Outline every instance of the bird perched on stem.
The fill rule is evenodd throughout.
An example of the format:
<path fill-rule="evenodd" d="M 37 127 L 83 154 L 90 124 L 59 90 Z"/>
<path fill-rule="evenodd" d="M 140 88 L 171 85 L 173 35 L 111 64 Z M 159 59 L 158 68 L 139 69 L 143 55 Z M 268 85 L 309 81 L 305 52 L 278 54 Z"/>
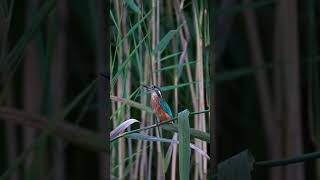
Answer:
<path fill-rule="evenodd" d="M 154 85 L 149 86 L 143 85 L 147 90 L 151 92 L 151 103 L 152 109 L 157 118 L 161 121 L 165 121 L 169 120 L 173 118 L 173 115 L 171 110 L 169 106 L 162 96 L 160 88 L 158 86 Z M 172 120 L 170 123 L 173 124 Z"/>

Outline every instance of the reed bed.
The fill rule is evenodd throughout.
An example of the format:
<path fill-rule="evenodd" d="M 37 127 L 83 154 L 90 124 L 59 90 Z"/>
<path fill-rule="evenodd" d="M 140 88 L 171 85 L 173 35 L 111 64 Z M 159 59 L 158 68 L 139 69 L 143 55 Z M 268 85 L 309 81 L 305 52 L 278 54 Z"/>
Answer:
<path fill-rule="evenodd" d="M 141 84 L 154 85 L 160 86 L 167 101 L 175 117 L 178 117 L 178 136 L 188 136 L 190 141 L 204 152 L 208 152 L 208 142 L 193 137 L 190 130 L 181 132 L 181 126 L 208 133 L 209 129 L 209 110 L 208 96 L 209 90 L 209 79 L 208 56 L 206 56 L 210 42 L 208 19 L 208 6 L 207 1 L 199 1 L 170 0 L 162 1 L 158 0 L 146 1 L 137 0 L 117 1 L 113 0 L 111 4 L 109 15 L 112 22 L 110 54 L 111 90 L 112 115 L 109 119 L 113 129 L 117 128 L 120 124 L 129 119 L 133 118 L 141 121 L 130 126 L 127 130 L 142 128 L 153 124 L 157 121 L 150 110 L 150 95 L 141 89 Z M 111 151 L 111 179 L 176 179 L 188 177 L 195 179 L 208 179 L 208 160 L 198 153 L 191 152 L 186 159 L 190 160 L 190 167 L 181 168 L 182 164 L 181 159 L 182 155 L 179 146 L 183 147 L 188 141 L 183 141 L 179 138 L 180 144 L 148 141 L 144 139 L 140 140 L 122 137 L 110 143 Z M 161 127 L 151 128 L 140 132 L 141 134 L 159 138 L 173 139 L 176 134 L 166 131 Z M 206 112 L 185 117 L 185 108 L 192 112 Z M 180 119 L 187 119 L 186 124 L 180 122 Z M 179 112 L 183 113 L 178 116 Z"/>

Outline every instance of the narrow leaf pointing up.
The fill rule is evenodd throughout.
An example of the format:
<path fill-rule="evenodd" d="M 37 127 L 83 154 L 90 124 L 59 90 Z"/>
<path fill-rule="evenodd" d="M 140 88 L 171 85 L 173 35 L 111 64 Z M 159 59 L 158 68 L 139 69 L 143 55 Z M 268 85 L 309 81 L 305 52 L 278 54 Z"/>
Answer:
<path fill-rule="evenodd" d="M 164 36 L 153 50 L 152 53 L 155 54 L 164 50 L 171 40 L 172 38 L 173 40 L 173 38 L 182 26 L 181 24 L 176 30 L 171 30 Z"/>
<path fill-rule="evenodd" d="M 190 168 L 190 133 L 189 116 L 190 112 L 188 110 L 184 110 L 178 114 L 178 128 L 179 144 L 178 148 L 179 156 L 179 167 L 180 179 L 182 180 L 191 179 L 189 178 Z"/>

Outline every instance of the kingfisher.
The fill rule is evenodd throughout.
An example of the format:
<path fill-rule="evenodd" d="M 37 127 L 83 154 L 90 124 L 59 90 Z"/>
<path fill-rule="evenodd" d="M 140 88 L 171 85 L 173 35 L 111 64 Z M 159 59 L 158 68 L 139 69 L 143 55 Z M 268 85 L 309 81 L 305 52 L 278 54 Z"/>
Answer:
<path fill-rule="evenodd" d="M 151 92 L 151 103 L 152 109 L 157 118 L 161 121 L 159 122 L 166 121 L 174 118 L 171 110 L 168 104 L 162 96 L 160 88 L 158 86 L 154 85 L 149 86 L 143 85 L 147 90 Z M 172 120 L 170 123 L 173 124 Z"/>

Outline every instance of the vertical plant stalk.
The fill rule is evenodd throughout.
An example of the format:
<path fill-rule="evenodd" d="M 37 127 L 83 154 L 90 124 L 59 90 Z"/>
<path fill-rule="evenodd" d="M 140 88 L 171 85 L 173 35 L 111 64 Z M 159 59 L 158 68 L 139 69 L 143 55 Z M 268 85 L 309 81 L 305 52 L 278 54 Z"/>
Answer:
<path fill-rule="evenodd" d="M 66 78 L 65 68 L 66 56 L 66 30 L 67 12 L 66 3 L 62 1 L 57 3 L 57 11 L 58 21 L 60 25 L 58 28 L 56 44 L 54 50 L 55 51 L 51 67 L 51 80 L 52 86 L 51 84 L 52 89 L 53 105 L 53 112 L 57 112 L 64 103 L 63 101 L 65 94 L 66 85 L 64 81 Z M 54 168 L 54 175 L 53 179 L 65 180 L 65 158 L 66 154 L 64 152 L 64 145 L 62 140 L 57 138 L 54 143 L 53 152 L 59 152 L 53 154 L 54 158 L 53 166 Z"/>
<path fill-rule="evenodd" d="M 159 29 L 157 29 L 159 21 L 159 15 L 158 10 L 160 7 L 159 0 L 152 0 L 152 6 L 153 10 L 152 15 L 152 49 L 154 49 L 159 42 Z M 152 54 L 152 67 L 153 83 L 159 85 L 160 87 L 161 83 L 160 80 L 161 72 L 159 73 L 155 73 L 161 68 L 160 65 L 160 59 L 158 53 L 154 53 L 156 54 Z M 157 158 L 158 156 L 157 163 L 157 179 L 160 180 L 165 179 L 163 163 L 164 162 L 162 153 L 161 149 L 161 145 L 160 142 L 156 142 L 157 146 Z M 159 128 L 156 128 L 156 136 L 160 138 L 160 133 L 161 133 Z"/>
<path fill-rule="evenodd" d="M 283 82 L 284 84 L 283 75 L 283 63 L 280 61 L 285 59 L 281 59 L 282 46 L 281 43 L 282 39 L 281 38 L 281 31 L 280 23 L 282 23 L 281 12 L 278 11 L 280 10 L 276 10 L 275 13 L 275 21 L 273 43 L 273 57 L 275 64 L 279 64 L 278 65 L 274 67 L 273 80 L 274 104 L 273 108 L 274 114 L 273 118 L 276 124 L 277 122 L 278 126 L 278 130 L 274 130 L 277 131 L 283 132 L 285 123 L 283 120 L 284 118 L 284 107 L 283 109 L 284 101 L 284 87 Z M 272 169 L 271 170 L 271 177 L 275 177 L 275 180 L 280 179 L 284 179 L 284 167 L 276 167 Z M 284 156 L 283 151 L 284 153 L 284 140 L 283 133 L 279 133 L 279 141 L 282 141 L 280 146 L 279 144 L 278 148 L 280 149 L 280 157 Z M 277 155 L 275 158 L 279 158 Z"/>
<path fill-rule="evenodd" d="M 119 179 L 123 179 L 124 177 L 124 169 L 125 167 L 123 161 L 125 158 L 125 149 L 126 151 L 125 142 L 125 138 L 121 138 L 119 141 L 118 148 L 118 159 L 119 165 L 120 163 L 118 174 L 119 172 Z M 122 96 L 123 94 L 123 88 L 122 83 L 123 85 L 123 79 L 122 74 L 119 78 L 117 86 L 118 86 L 117 93 L 118 97 L 119 95 Z M 119 120 L 123 119 L 124 115 L 122 111 L 121 111 L 119 112 L 118 113 L 118 120 Z M 121 108 L 121 103 L 117 103 L 117 108 Z"/>
<path fill-rule="evenodd" d="M 103 30 L 104 25 L 106 20 L 105 15 L 106 11 L 105 10 L 106 5 L 103 0 L 94 1 L 90 2 L 90 7 L 92 23 L 92 27 L 93 31 L 92 35 L 95 41 L 95 50 L 96 68 L 96 72 L 99 77 L 99 73 L 105 72 L 107 67 L 105 58 L 108 57 L 104 50 L 109 50 L 106 46 L 107 39 L 106 34 Z M 97 113 L 97 123 L 98 127 L 97 128 L 99 132 L 104 133 L 108 127 L 106 117 L 107 106 L 106 102 L 107 92 L 108 86 L 105 78 L 100 76 L 98 83 L 97 96 L 96 95 L 97 100 L 96 101 L 99 106 Z M 108 167 L 107 155 L 106 151 L 98 154 L 99 168 L 99 179 L 106 179 L 106 176 L 109 176 L 109 174 L 105 172 Z"/>
<path fill-rule="evenodd" d="M 118 85 L 113 86 L 111 82 L 112 82 L 114 73 L 115 69 L 116 71 L 115 64 L 113 68 L 112 65 L 112 63 L 116 64 L 113 62 L 111 63 L 110 64 L 110 86 L 111 91 L 110 95 L 117 95 L 117 91 Z M 111 101 L 113 119 L 112 117 L 112 129 L 116 128 L 117 126 L 116 114 L 118 103 L 114 101 Z M 114 167 L 117 163 L 118 151 L 119 145 L 111 149 L 111 163 L 110 161 L 111 167 Z M 119 1 L 111 1 L 113 4 L 116 15 L 116 22 L 118 27 L 120 27 L 120 10 Z M 121 62 L 122 54 L 121 45 L 115 47 L 115 50 L 113 55 L 114 61 L 118 61 L 116 60 L 119 59 L 119 63 Z M 117 41 L 120 41 L 121 36 L 121 32 L 117 32 L 116 34 L 117 38 L 116 36 Z M 123 168 L 123 166 L 121 163 L 120 166 L 118 168 L 118 173 L 120 172 L 120 168 Z M 116 172 L 111 172 L 111 174 L 116 174 Z"/>
<path fill-rule="evenodd" d="M 132 65 L 131 61 L 129 61 L 124 74 L 125 78 L 124 77 L 125 85 L 125 96 L 128 97 L 131 93 L 131 83 L 132 85 L 131 78 L 131 71 Z M 122 29 L 123 36 L 127 34 L 128 33 L 127 26 L 127 21 L 128 15 L 127 8 L 124 7 L 122 11 L 121 29 Z M 123 51 L 124 49 L 124 54 L 126 58 L 129 56 L 129 43 L 127 38 L 125 38 L 123 44 L 124 46 Z M 132 153 L 132 141 L 129 137 L 129 139 L 127 139 L 128 143 L 128 154 L 131 155 Z M 125 114 L 126 113 L 125 117 L 128 118 L 130 117 L 130 106 L 128 106 L 127 105 Z M 133 166 L 130 166 L 130 176 L 133 172 Z M 131 159 L 129 163 L 132 164 L 132 160 Z M 130 130 L 130 127 L 127 129 Z"/>
<path fill-rule="evenodd" d="M 197 82 L 198 80 L 198 84 L 195 85 L 195 94 L 194 98 L 195 104 L 194 110 L 196 111 L 200 111 L 199 101 L 199 60 L 200 62 L 202 58 L 199 59 L 199 50 L 201 50 L 198 45 L 200 45 L 199 42 L 199 31 L 198 16 L 195 8 L 195 2 L 192 2 L 192 12 L 195 26 L 196 36 L 196 59 L 195 78 Z M 203 169 L 202 164 L 201 157 L 199 154 L 195 154 L 195 172 L 194 179 L 196 180 L 200 178 L 201 180 L 203 177 L 203 172 L 202 174 Z M 194 127 L 196 129 L 200 129 L 200 118 L 199 116 L 195 116 Z M 200 140 L 196 139 L 195 138 L 195 142 L 196 146 L 202 149 L 202 145 Z M 200 72 L 201 74 L 201 69 Z"/>
<path fill-rule="evenodd" d="M 152 62 L 150 62 L 149 58 L 149 54 L 146 54 L 144 61 L 146 62 L 144 74 L 144 82 L 150 82 L 152 78 L 150 78 L 152 73 L 150 70 L 150 66 Z M 150 145 L 148 161 L 148 165 L 145 166 L 148 167 L 148 173 L 146 173 L 148 177 L 148 179 L 152 177 L 152 171 L 150 171 L 152 168 L 153 150 L 153 142 L 149 142 Z M 146 123 L 144 124 L 151 124 L 152 122 L 147 123 L 148 119 L 152 119 L 152 115 L 150 114 L 146 115 L 148 114 L 145 112 L 144 113 L 144 120 Z M 151 130 L 146 132 L 152 136 L 154 134 L 154 130 Z M 146 105 L 147 103 L 147 97 L 146 95 L 144 101 Z M 144 146 L 145 150 L 147 147 L 147 143 L 145 143 Z"/>
<path fill-rule="evenodd" d="M 106 97 L 105 106 L 106 104 L 105 110 L 106 132 L 111 132 L 111 119 L 110 121 L 111 114 L 111 110 L 110 103 L 112 107 L 111 100 L 107 97 L 109 97 L 111 93 L 110 82 L 112 81 L 109 77 L 109 82 L 107 78 L 106 85 L 106 90 L 105 88 Z M 110 78 L 112 76 L 111 69 L 110 67 L 112 63 L 111 41 L 111 33 L 106 33 L 105 39 L 105 51 L 103 51 L 105 54 L 104 61 L 106 57 L 110 60 L 106 61 L 105 72 L 110 75 Z M 112 168 L 111 163 L 112 153 L 110 145 L 106 149 L 106 164 L 108 168 L 105 171 L 106 176 L 110 178 L 111 179 L 112 174 L 110 166 Z M 105 12 L 107 15 L 110 11 L 111 7 L 111 3 L 112 2 L 109 1 L 105 2 L 105 6 L 101 7 L 105 10 L 104 7 L 107 7 Z M 110 18 L 106 18 L 104 15 L 104 24 L 106 23 L 107 25 L 111 24 L 110 22 Z M 110 139 L 111 138 L 107 136 L 106 139 L 108 143 Z"/>
<path fill-rule="evenodd" d="M 140 158 L 145 156 L 146 150 L 145 152 L 146 144 L 142 144 L 145 141 L 138 141 L 136 152 L 140 152 L 141 146 L 143 145 L 143 148 L 144 146 L 141 157 L 140 156 L 140 153 L 137 154 L 135 164 L 134 174 L 133 179 L 137 179 L 138 177 L 138 172 L 140 166 L 140 169 L 144 169 L 143 165 L 142 167 L 142 161 L 140 164 Z M 140 85 L 141 83 L 146 84 L 150 81 L 150 76 L 151 72 L 149 70 L 151 65 L 150 63 L 150 59 L 149 61 L 147 53 L 144 57 L 144 58 L 139 65 L 139 66 L 143 67 L 144 71 L 143 69 L 144 74 L 143 75 L 143 79 L 140 79 Z M 146 121 L 148 118 L 147 113 L 144 111 L 142 111 L 141 114 L 141 118 L 142 122 L 140 127 L 143 127 L 147 125 L 147 121 Z M 142 104 L 147 104 L 147 96 L 140 96 L 140 100 Z M 142 57 L 142 54 L 139 55 Z"/>
<path fill-rule="evenodd" d="M 172 158 L 171 175 L 171 180 L 175 180 L 175 176 L 176 172 L 175 172 L 177 165 L 176 167 L 177 153 L 177 144 L 173 143 L 172 145 L 173 147 L 172 154 Z M 178 89 L 177 87 L 174 91 L 174 109 L 175 107 L 174 111 L 176 115 L 178 111 Z M 178 84 L 178 70 L 175 70 L 174 73 L 174 85 L 177 86 Z M 174 138 L 176 135 L 176 133 L 174 133 Z M 175 140 L 177 139 L 172 139 Z"/>
<path fill-rule="evenodd" d="M 160 40 L 160 0 L 156 0 L 156 44 L 158 44 Z M 162 69 L 161 68 L 160 53 L 158 53 L 156 54 L 157 70 L 158 70 Z M 157 74 L 158 78 L 157 76 L 158 83 L 157 81 L 158 86 L 161 86 L 161 71 L 158 71 L 158 76 Z"/>
<path fill-rule="evenodd" d="M 180 31 L 180 37 L 181 43 L 184 47 L 183 52 L 180 58 L 181 59 L 185 58 L 186 63 L 187 63 L 189 62 L 188 57 L 188 53 L 187 49 L 190 37 L 188 28 L 184 13 L 180 7 L 180 2 L 179 0 L 175 0 L 174 5 L 175 10 L 178 24 L 184 24 Z M 198 100 L 196 94 L 195 89 L 192 83 L 190 83 L 190 85 L 189 86 L 192 98 L 192 102 L 194 111 L 198 111 Z M 195 154 L 195 174 L 194 172 L 195 179 L 197 179 L 199 174 L 199 160 L 200 156 L 197 154 Z M 188 82 L 193 82 L 192 74 L 191 69 L 189 64 L 188 63 L 186 68 L 187 68 Z M 195 128 L 198 127 L 197 124 L 198 120 L 198 116 L 195 116 L 194 119 L 195 124 Z M 198 143 L 198 147 L 199 145 L 199 141 L 195 143 Z"/>
<path fill-rule="evenodd" d="M 53 10 L 50 14 L 48 14 L 46 26 L 47 31 L 45 32 L 47 41 L 43 41 L 42 35 L 41 37 L 42 32 L 39 33 L 36 39 L 36 42 L 39 60 L 36 62 L 38 63 L 41 82 L 42 92 L 41 96 L 40 113 L 47 116 L 51 116 L 52 114 L 51 108 L 52 102 L 51 94 L 50 90 L 52 83 L 50 76 L 51 68 L 53 66 L 49 63 L 53 61 L 53 55 L 55 48 L 56 30 L 54 22 L 55 18 L 57 15 L 57 11 Z M 28 173 L 27 179 L 35 179 L 39 178 L 44 180 L 48 171 L 48 163 L 49 159 L 47 151 L 47 144 L 49 138 L 45 137 L 42 142 L 38 144 L 33 152 L 35 156 L 32 161 L 32 163 Z M 33 10 L 29 13 L 33 16 Z M 44 44 L 46 48 L 42 48 Z"/>
<path fill-rule="evenodd" d="M 24 89 L 23 96 L 24 108 L 26 112 L 35 113 L 40 113 L 41 96 L 42 89 L 40 72 L 40 68 L 37 59 L 38 60 L 36 47 L 35 40 L 31 40 L 28 44 L 26 48 L 26 56 L 24 64 Z M 34 129 L 25 127 L 23 130 L 23 147 L 26 148 L 30 146 L 34 138 L 35 130 Z M 31 4 L 28 8 L 26 19 L 28 25 L 30 25 L 31 17 L 31 11 L 32 6 L 38 6 L 38 0 L 32 0 L 27 3 Z M 28 175 L 28 169 L 31 165 L 32 160 L 35 154 L 33 154 L 27 158 L 25 167 L 27 167 L 24 172 Z"/>
<path fill-rule="evenodd" d="M 208 109 L 211 109 L 211 107 L 215 107 L 217 106 L 216 99 L 216 84 L 214 80 L 214 77 L 216 70 L 217 53 L 215 43 L 216 45 L 217 39 L 216 41 L 217 34 L 215 28 L 216 27 L 213 27 L 214 22 L 216 22 L 216 18 L 214 16 L 212 11 L 209 11 L 210 34 L 214 35 L 213 36 L 211 42 L 215 42 L 211 44 L 210 45 L 210 54 L 211 64 L 209 64 L 210 88 L 210 104 L 209 102 L 210 108 Z M 211 111 L 210 113 L 209 111 L 210 123 L 211 139 L 214 141 L 210 143 L 210 154 L 215 158 L 212 158 L 210 168 L 211 166 L 212 171 L 212 175 L 217 173 L 217 169 L 219 156 L 218 152 L 219 136 L 219 130 L 220 132 L 219 123 L 220 123 L 217 117 L 217 112 L 213 113 L 213 111 Z M 211 1 L 209 1 L 209 7 L 215 7 L 215 3 Z"/>
<path fill-rule="evenodd" d="M 180 41 L 183 49 L 183 53 L 180 57 L 179 63 L 183 63 L 184 60 L 187 64 L 189 62 L 188 53 L 188 47 L 190 36 L 190 35 L 186 20 L 184 13 L 180 7 L 180 3 L 181 4 L 179 0 L 175 0 L 173 3 L 174 9 L 176 14 L 177 24 L 177 25 L 184 24 L 180 30 L 179 34 L 180 36 Z M 194 86 L 191 82 L 193 82 L 192 74 L 190 64 L 186 65 L 188 80 L 190 84 L 189 86 L 191 94 L 193 107 L 194 111 L 198 111 L 198 107 L 197 98 Z M 196 152 L 195 157 L 196 164 L 195 167 L 195 171 L 194 175 L 196 180 L 198 178 L 199 170 L 198 172 L 199 160 L 200 157 Z M 174 156 L 173 155 L 172 166 L 172 179 L 175 175 L 174 170 L 176 166 L 175 161 L 176 157 Z M 198 117 L 194 115 L 194 122 L 198 122 Z M 172 150 L 175 156 L 176 149 Z M 177 81 L 179 80 L 178 78 Z"/>
<path fill-rule="evenodd" d="M 177 157 L 177 144 L 172 143 L 170 146 L 172 145 L 172 149 L 171 170 L 171 180 L 175 180 L 176 178 Z M 174 10 L 174 3 L 176 2 L 169 0 L 166 1 L 167 9 L 166 7 L 169 18 L 170 25 L 174 26 L 173 25 L 173 19 L 172 10 Z M 177 114 L 178 112 L 178 102 L 179 98 L 178 93 L 178 89 L 177 87 L 174 91 L 174 113 Z M 176 86 L 178 85 L 179 77 L 179 71 L 176 69 L 174 72 L 174 85 Z M 177 37 L 174 37 L 172 41 L 172 44 L 173 52 L 177 52 L 178 48 L 177 47 Z M 177 134 L 178 133 L 174 133 L 174 137 L 173 140 L 176 140 Z M 178 60 L 178 58 L 175 58 L 175 62 L 176 64 L 179 63 Z"/>
<path fill-rule="evenodd" d="M 151 21 L 152 37 L 152 51 L 155 48 L 157 44 L 156 39 L 157 39 L 156 36 L 156 0 L 152 0 L 152 16 Z M 156 58 L 157 56 L 153 54 L 151 57 L 151 62 L 152 62 L 151 66 L 152 72 L 152 81 L 155 85 L 157 81 L 158 82 L 156 78 L 158 77 L 155 75 L 157 64 L 156 66 L 157 60 Z"/>
<path fill-rule="evenodd" d="M 118 170 L 118 175 L 119 179 L 124 179 L 124 172 L 125 164 L 123 161 L 125 158 L 125 148 L 126 150 L 125 144 L 125 140 L 126 139 L 123 138 L 119 139 L 118 148 L 118 161 L 119 165 Z M 121 26 L 121 22 L 123 19 L 123 8 L 122 3 L 121 5 L 119 1 L 115 1 L 115 8 L 117 16 L 118 23 L 118 27 L 120 27 L 121 34 L 120 37 L 123 37 Z M 117 96 L 122 97 L 123 95 L 123 87 L 124 83 L 123 77 L 123 73 L 120 73 L 120 74 L 117 81 Z M 123 49 L 122 44 L 119 44 L 117 48 L 118 48 L 118 53 L 117 51 L 118 57 L 118 65 L 119 67 L 122 63 L 123 55 Z M 118 118 L 119 122 L 114 122 L 117 123 L 113 125 L 115 125 L 120 124 L 121 119 L 123 119 L 124 115 L 122 111 L 119 111 L 117 115 L 117 120 Z M 121 107 L 121 103 L 119 102 L 117 102 L 117 109 Z"/>
<path fill-rule="evenodd" d="M 114 51 L 110 50 L 113 48 L 111 47 L 108 50 L 110 51 L 110 62 L 109 66 L 110 72 L 110 84 L 109 82 L 110 90 L 110 96 L 112 95 L 116 95 L 116 92 L 114 86 L 112 86 L 113 75 L 114 73 L 114 67 L 111 65 L 113 64 L 115 60 L 114 60 L 117 55 L 117 48 L 116 46 Z M 111 101 L 111 113 L 113 116 L 111 120 L 111 118 L 108 120 L 112 121 L 112 126 L 110 126 L 110 129 L 114 129 L 116 128 L 115 115 L 114 117 L 116 110 L 116 103 L 115 101 Z M 115 160 L 116 162 L 116 147 L 114 146 L 115 147 L 110 147 L 111 151 L 110 162 L 110 167 L 115 167 L 116 165 Z M 114 6 L 113 7 L 113 8 L 116 12 L 117 13 L 116 8 L 117 10 L 117 6 L 116 2 L 118 1 L 111 1 L 110 3 L 110 7 Z M 116 173 L 110 169 L 110 174 L 112 175 Z M 117 16 L 116 18 L 118 18 L 118 13 Z M 110 36 L 110 41 L 111 41 L 111 37 Z M 111 175 L 111 179 L 113 179 L 112 177 Z M 110 42 L 110 47 L 111 45 L 111 43 Z M 108 97 L 107 99 L 109 99 Z M 109 118 L 108 116 L 107 118 Z M 118 40 L 118 37 L 117 38 Z"/>
<path fill-rule="evenodd" d="M 152 167 L 153 151 L 153 143 L 151 140 L 149 143 L 150 145 L 149 152 L 148 163 L 148 167 L 147 165 L 148 169 L 146 170 L 148 171 L 147 175 L 148 173 L 147 178 L 148 180 L 152 180 Z M 152 137 L 153 133 L 153 129 L 150 129 L 150 134 Z"/>
<path fill-rule="evenodd" d="M 150 176 L 151 176 L 151 172 L 147 171 L 151 168 L 152 164 L 153 148 L 153 144 L 154 143 L 150 142 L 149 156 L 147 156 L 147 141 L 142 141 L 143 145 L 143 151 L 140 166 L 140 180 L 144 180 Z M 144 116 L 146 120 L 148 119 L 152 119 L 152 115 L 150 114 L 145 114 L 145 116 Z M 149 131 L 147 131 L 146 134 L 154 135 L 153 134 L 153 130 Z M 148 124 L 148 122 L 145 123 Z M 149 123 L 151 123 L 150 121 Z"/>
<path fill-rule="evenodd" d="M 110 56 L 109 55 L 110 61 L 109 68 L 110 80 L 109 84 L 108 84 L 110 88 L 110 96 L 112 95 L 116 95 L 115 86 L 113 86 L 111 82 L 112 82 L 114 73 L 114 69 L 115 71 L 113 64 L 115 63 L 117 54 L 118 47 L 116 46 L 114 51 L 110 51 L 112 50 L 111 43 L 109 48 Z M 111 101 L 111 114 L 113 115 L 112 118 L 108 117 L 107 116 L 107 120 L 112 121 L 112 126 L 110 126 L 110 129 L 112 129 L 116 128 L 115 111 L 116 113 L 116 103 L 115 101 Z M 115 167 L 116 165 L 117 147 L 115 146 L 111 146 L 110 149 L 111 153 L 110 160 L 110 167 Z M 116 17 L 118 20 L 119 15 L 117 9 L 117 1 L 110 1 L 110 6 L 111 8 L 112 6 L 116 13 Z M 110 177 L 112 179 L 114 179 L 113 176 L 116 172 L 110 168 Z M 118 33 L 114 33 L 116 40 L 117 42 L 119 38 Z M 110 43 L 111 41 L 111 35 L 110 37 Z M 118 22 L 116 22 L 117 24 L 118 26 Z M 107 101 L 110 99 L 108 98 L 107 97 L 108 100 Z"/>
<path fill-rule="evenodd" d="M 201 29 L 202 29 L 201 24 L 202 26 L 203 14 L 202 5 L 200 1 L 200 11 L 198 12 L 195 2 L 192 2 L 192 5 L 194 21 L 196 33 L 196 52 L 197 56 L 196 69 L 196 79 L 198 82 L 197 91 L 197 95 L 199 99 L 198 102 L 198 111 L 201 111 L 205 109 L 204 82 L 204 76 L 203 71 L 204 73 L 203 58 L 203 41 Z M 207 171 L 207 160 L 199 155 L 195 157 L 198 158 L 199 162 L 199 171 L 200 179 L 206 179 Z M 203 131 L 207 130 L 206 129 L 205 114 L 201 114 L 197 117 L 199 118 L 195 125 L 195 127 Z M 206 151 L 206 142 L 202 142 L 198 140 L 196 140 L 196 145 L 200 148 L 204 150 L 205 153 Z"/>
<path fill-rule="evenodd" d="M 171 172 L 171 180 L 175 180 L 176 179 L 176 175 L 177 159 L 177 153 L 178 147 L 177 149 L 177 144 L 173 144 L 172 157 Z M 176 137 L 177 133 L 174 133 L 174 137 L 173 140 L 174 140 L 178 139 Z"/>
<path fill-rule="evenodd" d="M 320 104 L 319 106 L 320 101 L 319 90 L 320 90 L 319 83 L 319 63 L 315 62 L 317 53 L 317 30 L 316 21 L 317 23 L 316 16 L 316 1 L 312 0 L 308 0 L 306 12 L 308 12 L 308 50 L 307 54 L 308 58 L 308 104 L 309 130 L 309 136 L 314 146 L 319 150 L 320 146 L 320 125 L 319 120 Z M 320 160 L 316 160 L 316 179 L 320 179 Z"/>
<path fill-rule="evenodd" d="M 285 132 L 285 155 L 290 156 L 303 153 L 303 145 L 301 120 L 301 100 L 300 94 L 299 61 L 298 19 L 297 14 L 297 1 L 287 0 L 280 0 L 278 4 L 277 10 L 281 15 L 278 16 L 281 18 L 281 23 L 279 23 L 279 28 L 281 28 L 281 59 L 285 60 L 290 62 L 284 66 L 284 84 L 285 88 L 284 97 L 284 104 L 285 106 L 284 113 L 286 121 L 284 127 L 286 127 Z M 285 175 L 287 180 L 291 179 L 304 180 L 304 168 L 303 164 L 299 164 L 289 167 L 285 167 Z"/>
<path fill-rule="evenodd" d="M 187 48 L 189 43 L 190 35 L 186 20 L 184 13 L 180 8 L 180 2 L 179 0 L 175 0 L 174 3 L 174 7 L 177 19 L 177 21 L 178 25 L 183 24 L 184 24 L 179 33 L 180 34 L 180 38 L 181 44 L 185 47 L 183 50 L 183 54 L 185 51 L 185 56 L 181 55 L 180 59 L 185 59 L 187 66 L 186 64 L 188 80 L 190 83 L 190 85 L 189 85 L 192 98 L 193 107 L 195 108 L 197 105 L 196 95 L 194 85 L 190 82 L 193 82 L 192 74 L 190 64 L 188 64 L 189 60 L 188 55 L 188 50 Z"/>
<path fill-rule="evenodd" d="M 267 143 L 268 149 L 269 158 L 272 159 L 280 158 L 282 155 L 282 151 L 281 147 L 282 143 L 280 124 L 274 118 L 271 97 L 271 93 L 269 89 L 268 81 L 266 73 L 260 70 L 257 74 L 256 79 L 257 91 L 258 91 L 261 110 L 261 117 L 264 124 Z M 249 39 L 248 38 L 250 48 L 252 64 L 256 67 L 260 66 L 264 64 L 263 56 L 263 52 L 260 43 L 260 37 L 256 22 L 255 16 L 252 9 L 247 9 L 245 12 L 246 23 L 247 27 L 247 32 Z M 275 180 L 279 179 L 283 179 L 282 174 L 281 168 L 275 168 L 270 171 L 270 177 Z M 248 4 L 252 3 L 251 0 L 244 0 L 244 3 Z"/>
<path fill-rule="evenodd" d="M 110 163 L 111 167 L 114 167 L 115 166 L 116 154 L 116 147 L 112 148 L 111 149 Z M 116 103 L 115 101 L 111 101 L 111 113 L 114 114 L 115 114 L 116 110 Z M 113 129 L 116 128 L 116 121 L 114 116 L 113 115 L 112 122 L 113 126 L 112 127 Z M 110 95 L 114 95 L 115 93 L 114 87 L 112 86 L 111 85 L 110 91 Z M 112 73 L 110 73 L 110 79 L 112 79 Z M 112 174 L 113 174 L 113 172 L 109 172 Z"/>
<path fill-rule="evenodd" d="M 1 46 L 0 67 L 4 61 L 5 63 L 6 61 L 5 57 L 7 57 L 8 51 L 7 47 L 8 43 L 8 36 L 10 28 L 11 18 L 13 13 L 13 9 L 14 1 L 10 1 L 10 6 L 7 10 L 7 14 L 5 13 L 0 15 L 0 20 L 1 24 L 0 33 L 1 33 L 0 38 Z M 13 123 L 9 122 L 5 122 L 5 126 L 6 146 L 7 154 L 6 158 L 8 167 L 13 166 L 12 162 L 14 162 L 17 156 L 18 151 L 17 132 L 17 128 Z M 13 106 L 14 98 L 13 93 L 15 88 L 12 86 L 15 85 L 11 82 L 9 82 L 7 87 L 4 88 L 4 94 L 7 94 L 7 97 L 4 103 L 8 106 Z M 11 180 L 16 180 L 20 179 L 20 175 L 18 172 L 15 173 L 10 176 Z M 4 3 L 8 3 L 5 0 L 0 3 L 0 7 L 5 7 Z M 1 76 L 0 81 L 2 80 Z"/>
<path fill-rule="evenodd" d="M 139 77 L 139 83 L 142 84 L 147 84 L 144 80 L 146 76 L 144 75 L 149 66 L 146 66 L 146 63 L 150 61 L 144 61 L 143 51 L 143 47 L 141 45 L 139 48 L 137 66 L 141 67 L 137 69 L 143 69 L 143 72 L 140 71 Z M 139 164 L 141 156 L 141 152 L 140 150 L 142 145 L 142 141 L 138 141 L 136 147 L 136 152 L 138 152 L 138 154 L 136 156 L 134 164 L 133 171 L 131 175 L 132 179 L 138 179 L 138 176 Z M 141 117 L 140 115 L 141 121 L 140 128 L 144 126 L 145 125 L 146 113 L 147 112 L 141 111 Z M 138 31 L 138 39 L 142 39 L 143 35 L 142 28 L 143 27 L 139 26 Z M 147 103 L 146 96 L 142 96 L 141 94 L 140 99 L 141 104 L 145 104 Z M 143 5 L 140 0 L 138 0 L 136 1 L 138 6 L 141 7 L 141 11 L 144 12 L 143 9 Z M 142 14 L 139 14 L 137 17 L 137 21 L 138 21 L 142 18 Z M 146 62 L 145 64 L 142 62 Z"/>
<path fill-rule="evenodd" d="M 148 142 L 144 141 L 142 142 L 143 146 L 143 151 L 141 160 L 140 165 L 139 180 L 144 180 L 146 176 L 146 168 L 144 168 L 148 166 L 146 164 L 147 158 L 146 147 L 146 143 Z"/>

